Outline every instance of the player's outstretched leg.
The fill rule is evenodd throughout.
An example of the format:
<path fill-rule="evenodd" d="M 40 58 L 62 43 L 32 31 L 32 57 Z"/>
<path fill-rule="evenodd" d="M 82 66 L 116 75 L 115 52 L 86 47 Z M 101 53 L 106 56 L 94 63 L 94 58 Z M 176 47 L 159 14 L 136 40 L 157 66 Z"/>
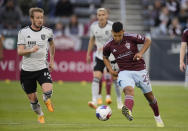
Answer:
<path fill-rule="evenodd" d="M 149 103 L 150 107 L 151 107 L 154 113 L 154 118 L 156 122 L 156 126 L 159 127 L 164 127 L 164 124 L 160 116 L 159 111 L 157 100 L 154 96 L 152 92 L 150 92 L 145 94 L 144 94 Z"/>
<path fill-rule="evenodd" d="M 49 112 L 54 112 L 54 108 L 50 98 L 51 98 L 52 94 L 52 90 L 48 91 L 43 93 L 43 99 L 46 106 Z"/>
<path fill-rule="evenodd" d="M 38 104 L 38 100 L 34 101 L 36 102 L 31 102 L 31 107 L 34 112 L 38 115 L 38 122 L 41 123 L 45 123 L 44 117 L 44 113 L 43 113 L 39 103 Z"/>

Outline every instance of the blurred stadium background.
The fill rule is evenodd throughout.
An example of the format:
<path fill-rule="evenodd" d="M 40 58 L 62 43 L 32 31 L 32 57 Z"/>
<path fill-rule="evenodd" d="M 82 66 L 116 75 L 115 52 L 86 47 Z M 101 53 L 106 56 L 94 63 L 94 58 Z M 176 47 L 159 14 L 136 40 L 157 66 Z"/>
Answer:
<path fill-rule="evenodd" d="M 92 64 L 87 64 L 85 60 L 89 37 L 89 27 L 92 22 L 96 20 L 96 9 L 100 7 L 104 7 L 108 9 L 110 13 L 110 21 L 121 21 L 124 25 L 125 31 L 132 33 L 137 33 L 149 36 L 152 40 L 152 45 L 145 55 L 145 58 L 153 85 L 154 90 L 159 101 L 162 116 L 166 124 L 165 130 L 188 130 L 188 114 L 187 110 L 188 90 L 183 87 L 184 83 L 184 73 L 179 71 L 179 54 L 181 39 L 181 35 L 184 29 L 188 27 L 188 0 L 0 0 L 0 35 L 3 41 L 3 49 L 0 53 L 0 118 L 0 130 L 38 130 L 73 130 L 77 129 L 82 130 L 121 130 L 127 128 L 127 130 L 156 130 L 152 116 L 152 111 L 144 109 L 149 107 L 148 106 L 140 92 L 136 93 L 135 116 L 135 121 L 131 124 L 123 118 L 120 112 L 116 108 L 116 103 L 112 104 L 113 115 L 109 122 L 102 123 L 95 118 L 94 111 L 87 108 L 87 102 L 90 98 L 90 82 L 92 79 Z M 55 65 L 55 69 L 52 75 L 54 82 L 54 101 L 56 105 L 56 112 L 53 114 L 46 114 L 48 118 L 46 126 L 36 125 L 31 111 L 27 100 L 18 82 L 19 78 L 20 59 L 16 52 L 17 34 L 20 28 L 24 27 L 30 24 L 28 13 L 29 8 L 38 6 L 45 10 L 45 26 L 53 28 L 54 32 L 54 39 L 56 46 Z M 75 97 L 70 97 L 70 92 Z"/>

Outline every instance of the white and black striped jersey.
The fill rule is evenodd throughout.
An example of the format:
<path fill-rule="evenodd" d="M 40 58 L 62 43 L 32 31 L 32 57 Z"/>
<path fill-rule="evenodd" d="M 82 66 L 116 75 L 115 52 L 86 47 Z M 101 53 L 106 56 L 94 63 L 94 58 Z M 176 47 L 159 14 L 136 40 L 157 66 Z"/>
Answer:
<path fill-rule="evenodd" d="M 99 22 L 97 21 L 93 23 L 90 28 L 90 37 L 94 37 L 95 39 L 95 43 L 97 47 L 96 56 L 98 58 L 102 60 L 103 60 L 103 54 L 102 50 L 101 50 L 107 41 L 109 41 L 109 38 L 110 40 L 112 36 L 111 29 L 112 31 L 112 26 L 113 22 L 111 21 L 107 21 L 107 22 L 106 26 L 102 28 L 99 26 Z"/>
<path fill-rule="evenodd" d="M 21 68 L 26 71 L 37 71 L 48 67 L 47 63 L 48 51 L 48 45 L 51 40 L 53 40 L 53 33 L 52 29 L 43 26 L 41 29 L 42 30 L 36 31 L 34 30 L 29 26 L 26 27 L 20 30 L 18 34 L 18 38 L 17 45 L 25 45 L 25 49 L 29 49 L 33 47 L 34 45 L 38 45 L 39 46 L 39 50 L 37 52 L 33 53 L 31 53 L 28 55 L 23 56 L 22 60 L 22 64 Z"/>

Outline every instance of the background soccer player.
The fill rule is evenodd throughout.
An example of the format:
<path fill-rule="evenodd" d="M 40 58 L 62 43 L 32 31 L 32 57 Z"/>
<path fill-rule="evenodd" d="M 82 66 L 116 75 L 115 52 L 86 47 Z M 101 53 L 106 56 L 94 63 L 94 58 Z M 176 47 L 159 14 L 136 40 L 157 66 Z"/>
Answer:
<path fill-rule="evenodd" d="M 142 57 L 145 52 L 149 47 L 151 42 L 151 40 L 147 38 L 140 35 L 134 34 L 124 33 L 123 26 L 120 22 L 115 22 L 112 27 L 112 33 L 113 39 L 107 43 L 103 49 L 103 59 L 106 66 L 109 70 L 109 71 L 112 75 L 117 76 L 118 74 L 118 82 L 119 86 L 123 89 L 125 96 L 124 106 L 122 108 L 122 113 L 126 116 L 129 121 L 133 120 L 132 114 L 132 110 L 134 103 L 134 89 L 135 85 L 141 89 L 144 95 L 148 101 L 154 113 L 154 117 L 156 121 L 157 127 L 164 127 L 164 124 L 159 114 L 159 111 L 157 101 L 152 92 L 152 90 L 150 82 L 148 73 L 145 68 L 145 63 L 143 58 Z M 119 75 L 117 72 L 113 71 L 109 61 L 108 58 L 110 55 L 111 52 L 115 57 L 117 63 L 120 69 Z M 137 44 L 144 44 L 140 51 L 138 51 Z"/>
<path fill-rule="evenodd" d="M 23 89 L 27 95 L 31 104 L 31 107 L 34 112 L 38 115 L 38 122 L 43 123 L 45 123 L 44 117 L 44 113 L 42 112 L 41 107 L 38 101 L 37 96 L 36 90 L 37 88 L 37 81 L 41 85 L 43 93 L 43 99 L 49 111 L 52 112 L 54 111 L 52 104 L 50 99 L 52 95 L 52 81 L 51 76 L 49 71 L 52 71 L 54 66 L 54 62 L 55 48 L 53 40 L 53 34 L 52 30 L 48 28 L 43 26 L 44 18 L 44 13 L 43 9 L 39 8 L 31 8 L 29 11 L 30 18 L 31 22 L 31 26 L 28 26 L 20 30 L 18 34 L 18 40 L 17 44 L 18 46 L 17 51 L 19 55 L 23 56 L 21 70 L 20 77 L 20 81 Z M 48 49 L 48 45 L 49 43 L 50 53 L 50 61 L 49 66 L 48 68 L 47 61 Z"/>
<path fill-rule="evenodd" d="M 186 65 L 184 61 L 187 45 L 188 41 L 188 29 L 185 29 L 182 36 L 182 39 L 180 53 L 180 67 L 179 67 L 182 72 L 184 72 L 186 69 L 185 78 L 185 87 L 188 87 L 188 67 L 186 62 Z M 187 60 L 188 56 L 186 58 L 187 63 L 188 62 Z"/>
<path fill-rule="evenodd" d="M 99 83 L 102 77 L 103 71 L 105 66 L 103 60 L 103 47 L 106 42 L 111 38 L 111 34 L 112 22 L 108 20 L 108 13 L 106 9 L 104 8 L 99 8 L 97 11 L 97 17 L 98 21 L 93 23 L 90 27 L 90 37 L 87 54 L 86 59 L 87 63 L 91 62 L 91 58 L 90 54 L 95 43 L 97 47 L 96 54 L 96 56 L 94 66 L 93 78 L 92 87 L 92 101 L 90 101 L 89 100 L 88 105 L 93 108 L 97 108 L 97 101 L 99 90 Z M 116 99 L 119 101 L 116 103 L 120 106 L 122 106 L 121 97 L 120 91 L 118 85 L 117 87 L 116 81 L 114 81 L 115 85 L 116 93 L 118 98 Z"/>
<path fill-rule="evenodd" d="M 3 58 L 3 42 L 4 38 L 0 33 L 0 60 L 4 59 Z"/>

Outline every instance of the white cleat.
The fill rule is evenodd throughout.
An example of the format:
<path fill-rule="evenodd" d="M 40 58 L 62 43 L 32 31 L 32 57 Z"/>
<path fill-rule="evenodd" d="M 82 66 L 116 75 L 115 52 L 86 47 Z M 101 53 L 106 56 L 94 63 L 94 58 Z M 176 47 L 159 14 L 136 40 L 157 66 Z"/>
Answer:
<path fill-rule="evenodd" d="M 159 127 L 164 127 L 164 124 L 160 116 L 159 114 L 159 116 L 155 117 L 157 116 L 154 116 L 156 122 L 156 126 Z"/>
<path fill-rule="evenodd" d="M 123 106 L 122 102 L 121 101 L 117 101 L 117 108 L 121 110 Z"/>

